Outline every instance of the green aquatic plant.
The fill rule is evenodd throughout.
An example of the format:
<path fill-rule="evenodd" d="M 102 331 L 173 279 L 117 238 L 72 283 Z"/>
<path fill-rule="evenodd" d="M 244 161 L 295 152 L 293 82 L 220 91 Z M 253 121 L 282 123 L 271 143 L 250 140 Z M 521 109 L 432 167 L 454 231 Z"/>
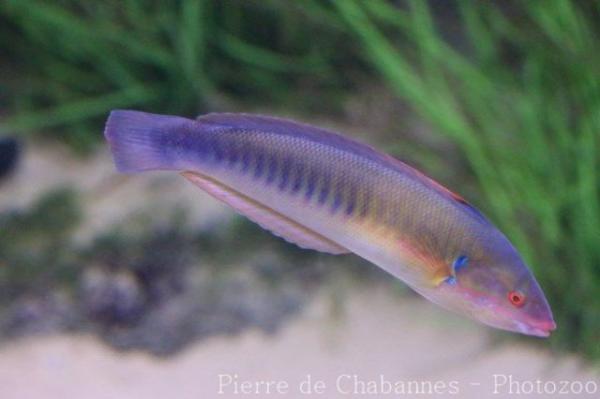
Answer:
<path fill-rule="evenodd" d="M 278 1 L 243 1 L 185 0 L 174 2 L 148 2 L 137 0 L 95 2 L 68 0 L 49 2 L 37 0 L 10 0 L 0 3 L 0 53 L 3 59 L 0 83 L 0 105 L 5 105 L 10 113 L 0 121 L 0 132 L 46 132 L 65 141 L 80 150 L 88 149 L 101 138 L 100 132 L 105 115 L 113 108 L 138 108 L 184 115 L 193 115 L 222 107 L 232 98 L 264 103 L 301 104 L 309 109 L 320 110 L 336 102 L 322 99 L 333 98 L 349 81 L 350 67 L 340 72 L 352 47 L 322 21 L 309 19 L 300 7 L 290 7 Z M 329 38 L 324 41 L 304 40 L 312 33 Z"/>
<path fill-rule="evenodd" d="M 600 13 L 598 4 L 579 4 L 570 1 L 524 2 L 512 8 L 490 3 L 459 1 L 455 23 L 460 26 L 466 50 L 459 51 L 446 38 L 427 3 L 423 1 L 409 1 L 407 8 L 394 7 L 388 1 L 376 0 L 367 2 L 335 0 L 335 10 L 361 45 L 365 56 L 397 95 L 437 132 L 455 144 L 469 166 L 469 171 L 480 195 L 473 198 L 510 237 L 535 271 L 554 308 L 558 329 L 550 340 L 555 346 L 583 352 L 594 358 L 600 358 L 600 176 L 600 81 L 598 73 L 600 49 L 598 17 Z"/>

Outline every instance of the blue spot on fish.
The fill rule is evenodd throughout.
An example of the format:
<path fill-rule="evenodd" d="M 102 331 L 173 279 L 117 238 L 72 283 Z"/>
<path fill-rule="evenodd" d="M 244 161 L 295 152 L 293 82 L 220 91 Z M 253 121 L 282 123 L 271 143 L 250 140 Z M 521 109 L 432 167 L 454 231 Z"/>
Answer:
<path fill-rule="evenodd" d="M 457 283 L 457 281 L 455 277 L 454 276 L 450 276 L 444 280 L 447 284 L 452 285 L 456 285 Z"/>
<path fill-rule="evenodd" d="M 455 259 L 452 266 L 455 273 L 461 269 L 467 266 L 468 262 L 468 257 L 463 255 L 461 255 Z"/>

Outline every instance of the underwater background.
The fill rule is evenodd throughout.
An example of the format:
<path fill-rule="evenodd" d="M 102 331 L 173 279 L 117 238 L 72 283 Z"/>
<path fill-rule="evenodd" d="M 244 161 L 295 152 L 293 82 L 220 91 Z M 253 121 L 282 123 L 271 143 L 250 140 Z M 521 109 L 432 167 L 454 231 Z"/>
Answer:
<path fill-rule="evenodd" d="M 493 374 L 512 375 L 516 379 L 599 381 L 600 352 L 600 1 L 322 0 L 180 0 L 176 1 L 4 0 L 0 4 L 0 382 L 7 397 L 56 397 L 95 390 L 117 397 L 218 397 L 219 373 L 239 374 L 240 379 L 300 379 L 321 374 L 333 390 L 340 375 L 358 375 L 367 380 L 383 375 L 392 380 L 460 380 L 464 397 L 492 397 Z M 103 126 L 110 109 L 126 108 L 191 117 L 208 112 L 253 112 L 288 117 L 337 130 L 392 154 L 423 171 L 476 205 L 509 237 L 527 261 L 548 298 L 558 327 L 550 338 L 541 340 L 492 330 L 434 307 L 379 269 L 353 256 L 334 257 L 299 249 L 260 229 L 176 176 L 161 174 L 127 177 L 117 175 L 103 140 Z"/>

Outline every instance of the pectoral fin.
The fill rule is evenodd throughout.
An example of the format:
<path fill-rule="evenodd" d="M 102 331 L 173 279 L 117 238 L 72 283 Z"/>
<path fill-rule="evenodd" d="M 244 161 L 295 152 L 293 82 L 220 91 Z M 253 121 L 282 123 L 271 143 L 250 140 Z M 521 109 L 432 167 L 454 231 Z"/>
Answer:
<path fill-rule="evenodd" d="M 448 284 L 452 285 L 456 284 L 456 277 L 450 268 L 445 266 L 443 266 L 436 270 L 431 280 L 434 286 L 438 286 L 442 284 Z"/>
<path fill-rule="evenodd" d="M 264 228 L 270 231 L 275 235 L 280 237 L 303 248 L 310 249 L 333 254 L 340 254 L 349 253 L 349 251 L 341 246 L 317 233 L 279 213 L 267 206 L 237 191 L 213 178 L 206 176 L 196 172 L 187 171 L 180 174 L 194 184 L 210 194 L 214 197 L 226 203 L 232 207 L 238 212 Z"/>

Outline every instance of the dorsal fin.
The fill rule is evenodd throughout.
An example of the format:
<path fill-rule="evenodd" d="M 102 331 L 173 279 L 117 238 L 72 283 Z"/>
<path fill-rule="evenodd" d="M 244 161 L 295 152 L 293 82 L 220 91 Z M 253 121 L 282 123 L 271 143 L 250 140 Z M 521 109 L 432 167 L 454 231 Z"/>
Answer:
<path fill-rule="evenodd" d="M 431 178 L 418 170 L 409 166 L 394 158 L 398 162 L 402 163 L 405 168 L 410 169 L 410 173 L 412 173 L 414 177 L 418 179 L 444 196 L 457 203 L 479 220 L 484 223 L 489 223 L 486 217 L 476 208 L 461 196 L 457 194 Z"/>
<path fill-rule="evenodd" d="M 298 223 L 275 211 L 269 207 L 239 192 L 212 178 L 196 172 L 187 171 L 180 174 L 197 186 L 204 190 L 216 198 L 226 203 L 232 207 L 238 212 L 264 228 L 270 231 L 275 235 L 280 237 L 303 248 L 310 249 L 333 254 L 340 254 L 349 253 L 349 251 L 332 241 Z"/>

